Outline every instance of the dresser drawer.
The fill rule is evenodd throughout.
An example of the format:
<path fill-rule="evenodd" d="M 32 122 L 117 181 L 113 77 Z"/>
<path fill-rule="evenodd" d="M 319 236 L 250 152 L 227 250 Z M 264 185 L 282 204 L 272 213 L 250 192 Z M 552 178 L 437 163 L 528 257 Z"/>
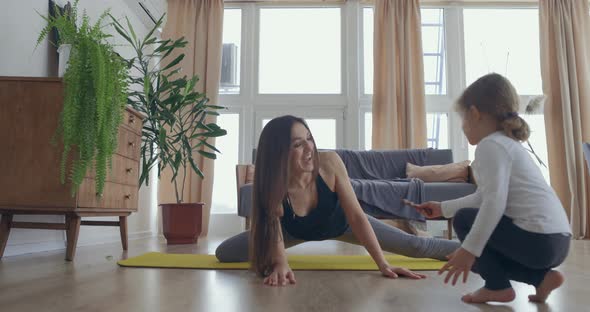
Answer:
<path fill-rule="evenodd" d="M 107 176 L 105 181 L 134 186 L 138 186 L 139 174 L 139 162 L 135 160 L 124 157 L 120 155 L 114 154 L 112 157 L 112 170 L 107 168 Z M 92 169 L 86 177 L 93 179 L 95 178 L 95 171 Z"/>
<path fill-rule="evenodd" d="M 105 183 L 104 194 L 101 198 L 96 197 L 95 183 L 95 179 L 85 178 L 79 189 L 78 196 L 78 208 L 95 208 L 118 209 L 127 209 L 133 211 L 137 211 L 138 201 L 138 186 L 132 186 L 108 182 Z"/>
<path fill-rule="evenodd" d="M 142 125 L 143 127 L 142 122 L 143 122 L 141 117 L 139 117 L 139 114 L 132 110 L 128 108 L 125 111 L 123 119 L 122 124 L 123 125 L 134 132 L 141 135 Z"/>
<path fill-rule="evenodd" d="M 115 153 L 119 155 L 139 161 L 140 155 L 140 151 L 141 137 L 137 134 L 124 127 L 119 127 L 118 138 L 118 144 L 117 149 Z"/>

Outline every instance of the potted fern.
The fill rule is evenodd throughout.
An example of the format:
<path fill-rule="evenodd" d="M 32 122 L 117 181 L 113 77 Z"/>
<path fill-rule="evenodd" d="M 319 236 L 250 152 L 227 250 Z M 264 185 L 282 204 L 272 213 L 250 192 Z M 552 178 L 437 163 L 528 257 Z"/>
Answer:
<path fill-rule="evenodd" d="M 84 178 L 93 165 L 96 175 L 95 179 L 97 195 L 102 195 L 108 168 L 117 145 L 118 128 L 122 120 L 126 102 L 128 70 L 126 62 L 114 50 L 112 45 L 106 41 L 111 36 L 103 32 L 103 23 L 109 12 L 105 11 L 93 25 L 85 11 L 80 19 L 77 12 L 78 0 L 76 0 L 71 8 L 62 12 L 55 6 L 56 14 L 48 17 L 42 16 L 47 22 L 47 26 L 41 31 L 37 41 L 37 45 L 55 28 L 59 34 L 59 42 L 53 44 L 70 44 L 71 48 L 68 66 L 63 78 L 64 88 L 64 101 L 56 137 L 64 144 L 61 162 L 61 181 L 65 184 L 66 174 L 72 185 L 72 195 L 76 193 Z"/>
<path fill-rule="evenodd" d="M 57 48 L 57 52 L 59 56 L 58 61 L 58 77 L 63 77 L 67 66 L 72 45 L 77 29 L 76 23 L 77 5 L 72 9 L 72 5 L 68 2 L 61 8 L 54 1 L 50 0 L 50 8 L 48 17 L 39 14 L 42 18 L 46 20 L 49 26 L 44 29 L 43 32 L 50 32 L 50 28 L 54 29 L 53 36 L 55 40 L 54 44 Z"/>
<path fill-rule="evenodd" d="M 171 169 L 176 199 L 175 203 L 161 204 L 162 210 L 164 236 L 169 244 L 196 243 L 201 230 L 202 208 L 204 203 L 185 203 L 184 198 L 185 184 L 189 170 L 193 171 L 203 179 L 204 175 L 192 155 L 196 153 L 213 160 L 220 151 L 207 141 L 211 138 L 225 135 L 226 131 L 214 123 L 206 123 L 207 115 L 218 115 L 217 110 L 224 108 L 208 104 L 208 99 L 205 94 L 194 90 L 198 76 L 188 77 L 178 75 L 181 69 L 179 64 L 185 55 L 177 50 L 186 46 L 187 42 L 184 38 L 173 40 L 158 40 L 156 30 L 161 26 L 164 16 L 160 18 L 144 38 L 138 38 L 128 19 L 125 27 L 111 16 L 115 29 L 129 44 L 135 50 L 135 56 L 127 61 L 137 74 L 130 76 L 131 90 L 127 102 L 144 115 L 141 152 L 142 166 L 140 177 L 140 184 L 149 183 L 149 173 L 152 168 L 157 167 L 159 179 L 162 171 L 167 168 Z"/>

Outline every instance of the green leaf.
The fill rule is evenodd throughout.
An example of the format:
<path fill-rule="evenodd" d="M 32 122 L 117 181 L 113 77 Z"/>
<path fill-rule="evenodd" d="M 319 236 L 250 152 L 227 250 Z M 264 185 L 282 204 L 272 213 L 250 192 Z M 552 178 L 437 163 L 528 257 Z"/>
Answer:
<path fill-rule="evenodd" d="M 203 156 L 210 159 L 215 159 L 217 158 L 216 154 L 208 152 L 202 150 L 198 150 L 198 153 Z"/>
<path fill-rule="evenodd" d="M 202 178 L 204 178 L 204 174 L 203 173 L 194 162 L 194 160 L 191 156 L 189 159 L 189 162 L 194 172 Z"/>
<path fill-rule="evenodd" d="M 118 26 L 118 21 L 117 23 L 113 16 L 110 17 L 113 19 L 113 24 L 115 29 L 125 40 L 131 44 L 133 48 L 135 48 L 135 44 L 132 39 L 128 36 L 120 26 Z"/>
<path fill-rule="evenodd" d="M 161 70 L 164 71 L 165 71 L 170 68 L 178 64 L 183 58 L 184 60 L 185 54 L 182 54 L 178 56 L 171 62 L 165 67 Z"/>
<path fill-rule="evenodd" d="M 149 42 L 153 40 L 154 42 L 158 39 L 155 37 L 151 37 L 156 30 L 160 27 L 163 22 L 163 20 L 165 16 L 165 14 L 163 14 L 158 20 L 152 28 L 146 35 L 143 40 L 145 45 L 152 44 L 147 42 Z"/>
<path fill-rule="evenodd" d="M 155 38 L 152 38 L 144 42 L 143 45 L 150 45 L 155 43 L 157 38 L 153 37 Z"/>
<path fill-rule="evenodd" d="M 169 46 L 168 45 L 171 41 L 172 40 L 169 39 L 165 40 L 158 41 L 156 42 L 160 44 L 159 45 L 154 51 L 154 55 L 157 55 L 161 52 L 165 51 L 170 50 Z"/>
<path fill-rule="evenodd" d="M 182 160 L 182 155 L 180 151 L 179 151 L 175 154 L 174 163 L 173 161 L 174 166 L 173 167 L 177 169 L 178 169 Z"/>
<path fill-rule="evenodd" d="M 128 28 L 134 43 L 137 43 L 137 37 L 133 28 L 128 18 L 126 16 L 125 18 L 127 22 Z M 139 46 L 139 44 L 135 44 L 138 46 Z"/>
<path fill-rule="evenodd" d="M 214 146 L 210 144 L 204 140 L 200 140 L 201 143 L 209 148 L 217 152 L 217 153 L 221 153 L 221 151 L 219 150 Z"/>
<path fill-rule="evenodd" d="M 205 105 L 204 107 L 208 109 L 222 109 L 227 110 L 227 107 L 220 106 L 210 105 Z"/>

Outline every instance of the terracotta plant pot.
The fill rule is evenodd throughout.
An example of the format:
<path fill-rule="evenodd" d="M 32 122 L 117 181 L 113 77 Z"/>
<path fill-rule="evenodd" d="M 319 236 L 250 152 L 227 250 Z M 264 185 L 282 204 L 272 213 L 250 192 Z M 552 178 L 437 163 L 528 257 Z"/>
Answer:
<path fill-rule="evenodd" d="M 169 204 L 161 204 L 163 224 L 163 233 L 169 245 L 174 244 L 196 244 L 201 231 L 203 203 L 183 203 L 181 204 L 171 203 Z"/>

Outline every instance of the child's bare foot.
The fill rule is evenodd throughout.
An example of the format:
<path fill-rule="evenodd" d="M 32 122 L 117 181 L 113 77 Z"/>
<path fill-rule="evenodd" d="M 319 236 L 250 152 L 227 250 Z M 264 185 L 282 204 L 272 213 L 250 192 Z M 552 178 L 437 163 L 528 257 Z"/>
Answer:
<path fill-rule="evenodd" d="M 554 270 L 550 270 L 545 276 L 539 287 L 536 288 L 536 294 L 529 296 L 529 300 L 535 302 L 545 302 L 550 293 L 555 289 L 559 287 L 563 284 L 564 280 L 564 276 L 559 272 Z"/>
<path fill-rule="evenodd" d="M 501 290 L 495 290 L 497 291 L 487 289 L 483 287 L 478 290 L 472 293 L 463 296 L 462 301 L 466 303 L 485 303 L 490 301 L 501 302 L 509 302 L 515 299 L 515 293 L 513 288 L 508 288 Z"/>

